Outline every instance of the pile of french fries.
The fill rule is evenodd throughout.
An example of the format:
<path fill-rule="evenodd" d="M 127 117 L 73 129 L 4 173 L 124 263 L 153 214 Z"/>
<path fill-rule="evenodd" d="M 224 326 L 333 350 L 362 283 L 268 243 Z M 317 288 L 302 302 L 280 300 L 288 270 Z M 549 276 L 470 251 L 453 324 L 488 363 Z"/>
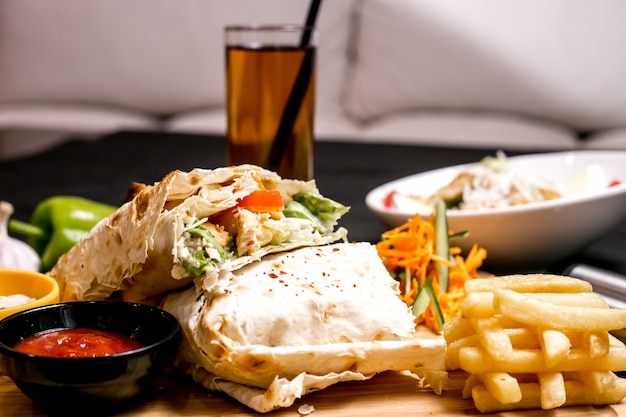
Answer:
<path fill-rule="evenodd" d="M 565 276 L 543 274 L 531 274 L 473 279 L 465 282 L 466 297 L 462 305 L 462 315 L 445 323 L 444 336 L 447 343 L 446 363 L 448 370 L 462 369 L 469 374 L 463 390 L 463 398 L 471 398 L 479 411 L 485 413 L 510 410 L 533 409 L 552 409 L 563 406 L 584 405 L 600 405 L 618 403 L 626 396 L 626 380 L 617 376 L 613 372 L 626 370 L 626 346 L 609 331 L 626 328 L 626 309 L 610 309 L 600 295 L 592 292 L 591 284 L 585 281 Z"/>

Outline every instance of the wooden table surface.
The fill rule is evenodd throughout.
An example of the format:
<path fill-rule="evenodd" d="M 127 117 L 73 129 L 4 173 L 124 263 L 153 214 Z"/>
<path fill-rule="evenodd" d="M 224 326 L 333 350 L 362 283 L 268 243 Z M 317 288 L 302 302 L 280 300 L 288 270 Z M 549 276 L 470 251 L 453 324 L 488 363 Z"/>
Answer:
<path fill-rule="evenodd" d="M 376 376 L 369 381 L 342 383 L 303 397 L 291 407 L 264 414 L 271 417 L 299 416 L 298 408 L 305 404 L 315 407 L 311 417 L 377 416 L 434 416 L 449 417 L 473 415 L 480 415 L 471 402 L 460 397 L 466 374 L 458 372 L 451 373 L 448 386 L 441 396 L 435 395 L 430 389 L 419 388 L 417 379 L 402 373 L 388 372 Z M 164 416 L 262 416 L 224 395 L 207 391 L 197 386 L 183 375 L 172 370 L 165 373 L 154 392 L 137 404 L 117 415 L 120 416 Z M 46 416 L 5 376 L 0 376 L 0 416 L 12 417 L 31 416 Z M 571 407 L 548 411 L 534 410 L 489 414 L 489 416 L 525 417 L 610 416 L 626 416 L 626 401 L 616 405 L 597 407 Z"/>

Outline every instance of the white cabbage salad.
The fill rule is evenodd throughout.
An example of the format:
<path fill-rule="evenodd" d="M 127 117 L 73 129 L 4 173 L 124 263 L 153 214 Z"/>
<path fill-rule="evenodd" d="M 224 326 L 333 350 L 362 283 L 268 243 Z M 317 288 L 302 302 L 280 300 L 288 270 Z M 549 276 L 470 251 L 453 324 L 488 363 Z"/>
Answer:
<path fill-rule="evenodd" d="M 388 200 L 391 207 L 403 211 L 420 211 L 434 208 L 437 200 L 444 199 L 450 210 L 475 210 L 499 208 L 524 204 L 546 201 L 564 197 L 578 195 L 602 189 L 612 185 L 603 169 L 598 165 L 592 164 L 565 184 L 559 185 L 548 179 L 534 179 L 512 169 L 508 158 L 503 151 L 498 151 L 495 156 L 487 156 L 478 163 L 467 168 L 458 173 L 452 181 L 429 196 L 423 196 L 404 191 L 393 191 Z"/>

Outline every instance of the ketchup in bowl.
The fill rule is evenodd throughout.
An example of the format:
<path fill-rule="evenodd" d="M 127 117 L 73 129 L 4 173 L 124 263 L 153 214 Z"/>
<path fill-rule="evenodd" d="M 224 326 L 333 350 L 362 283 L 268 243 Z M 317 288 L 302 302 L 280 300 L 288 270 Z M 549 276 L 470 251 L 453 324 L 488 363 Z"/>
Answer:
<path fill-rule="evenodd" d="M 51 331 L 34 335 L 26 338 L 15 345 L 14 349 L 24 353 L 42 356 L 64 358 L 77 358 L 106 356 L 142 348 L 142 344 L 136 340 L 126 336 L 111 332 L 85 328 L 76 328 Z"/>

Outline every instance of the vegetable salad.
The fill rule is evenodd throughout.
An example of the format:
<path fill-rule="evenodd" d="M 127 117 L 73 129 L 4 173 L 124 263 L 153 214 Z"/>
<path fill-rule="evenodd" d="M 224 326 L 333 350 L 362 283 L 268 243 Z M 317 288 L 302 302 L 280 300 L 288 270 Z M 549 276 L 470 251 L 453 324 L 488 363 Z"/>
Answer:
<path fill-rule="evenodd" d="M 376 244 L 378 253 L 390 274 L 400 283 L 401 299 L 412 308 L 416 324 L 422 324 L 437 332 L 441 332 L 446 321 L 460 314 L 461 304 L 464 297 L 464 282 L 470 279 L 479 277 L 479 270 L 487 256 L 487 250 L 475 244 L 464 258 L 459 247 L 450 246 L 450 241 L 455 238 L 467 236 L 466 232 L 450 234 L 448 229 L 445 202 L 441 199 L 437 204 L 434 214 L 427 221 L 416 215 L 406 223 L 383 233 L 381 241 Z"/>

